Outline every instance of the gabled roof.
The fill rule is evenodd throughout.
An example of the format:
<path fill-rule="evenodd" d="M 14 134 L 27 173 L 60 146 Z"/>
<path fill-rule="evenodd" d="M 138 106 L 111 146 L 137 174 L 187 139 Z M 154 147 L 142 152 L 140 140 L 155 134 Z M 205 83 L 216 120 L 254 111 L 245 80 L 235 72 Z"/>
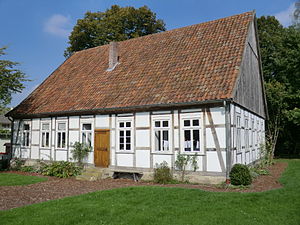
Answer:
<path fill-rule="evenodd" d="M 137 108 L 148 108 L 166 105 L 192 103 L 198 103 L 206 101 L 229 99 L 233 97 L 232 95 L 241 62 L 250 23 L 254 20 L 254 12 L 248 12 L 242 14 L 164 32 L 123 41 L 118 43 L 119 49 L 120 63 L 113 71 L 108 71 L 109 45 L 101 46 L 77 52 L 70 57 L 49 76 L 46 80 L 8 115 L 15 117 L 24 117 L 68 114 L 70 112 L 95 112 L 99 113 L 116 109 L 129 108 L 133 110 Z"/>

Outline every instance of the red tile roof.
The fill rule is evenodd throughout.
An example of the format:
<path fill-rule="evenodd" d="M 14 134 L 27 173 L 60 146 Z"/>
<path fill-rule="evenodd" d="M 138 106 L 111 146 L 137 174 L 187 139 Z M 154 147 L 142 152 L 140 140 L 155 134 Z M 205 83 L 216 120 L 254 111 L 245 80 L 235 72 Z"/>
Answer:
<path fill-rule="evenodd" d="M 120 64 L 112 71 L 107 71 L 108 63 L 109 44 L 77 52 L 68 59 L 51 74 L 44 82 L 10 113 L 13 117 L 34 115 L 51 114 L 74 111 L 88 111 L 92 110 L 100 112 L 107 109 L 130 107 L 145 107 L 153 105 L 163 105 L 177 103 L 201 102 L 208 100 L 216 100 L 232 98 L 232 94 L 238 74 L 238 68 L 241 62 L 249 27 L 254 18 L 254 12 L 249 12 L 209 22 L 208 22 L 141 37 L 119 42 L 119 48 Z"/>

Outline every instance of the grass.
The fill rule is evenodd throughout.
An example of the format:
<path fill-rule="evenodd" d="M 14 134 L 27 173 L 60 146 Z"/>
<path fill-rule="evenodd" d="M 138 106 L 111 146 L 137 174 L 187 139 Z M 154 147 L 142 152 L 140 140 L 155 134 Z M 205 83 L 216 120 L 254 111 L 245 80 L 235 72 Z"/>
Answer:
<path fill-rule="evenodd" d="M 10 186 L 21 185 L 25 185 L 32 184 L 44 181 L 48 180 L 46 179 L 48 178 L 33 176 L 28 176 L 16 174 L 10 173 L 0 173 L 0 186 Z"/>
<path fill-rule="evenodd" d="M 279 181 L 284 185 L 284 188 L 275 190 L 257 193 L 225 193 L 209 192 L 192 189 L 176 188 L 154 187 L 132 187 L 96 192 L 32 205 L 20 208 L 0 212 L 0 220 L 2 225 L 9 224 L 57 224 L 95 224 L 106 225 L 115 224 L 119 225 L 128 224 L 132 225 L 155 224 L 178 224 L 182 225 L 203 224 L 207 224 L 211 225 L 216 224 L 258 224 L 269 225 L 300 224 L 300 160 L 285 160 L 290 164 Z"/>

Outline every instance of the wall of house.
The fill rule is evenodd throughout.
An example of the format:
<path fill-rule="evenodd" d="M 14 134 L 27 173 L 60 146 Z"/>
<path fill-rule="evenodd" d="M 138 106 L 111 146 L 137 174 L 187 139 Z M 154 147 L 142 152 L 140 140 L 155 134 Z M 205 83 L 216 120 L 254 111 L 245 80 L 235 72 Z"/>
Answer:
<path fill-rule="evenodd" d="M 232 127 L 231 130 L 232 136 L 231 140 L 232 152 L 231 158 L 232 162 L 232 165 L 238 163 L 245 164 L 247 165 L 252 163 L 261 158 L 262 154 L 261 148 L 262 148 L 265 142 L 265 120 L 250 112 L 242 108 L 237 105 L 232 104 L 230 109 L 231 113 L 231 123 Z"/>
<path fill-rule="evenodd" d="M 14 123 L 13 146 L 15 156 L 19 156 L 25 158 L 47 160 L 71 160 L 71 154 L 72 144 L 77 141 L 81 141 L 82 133 L 82 124 L 87 123 L 91 124 L 91 133 L 92 147 L 94 144 L 94 129 L 110 129 L 110 168 L 134 168 L 142 170 L 148 170 L 153 169 L 156 165 L 166 161 L 169 166 L 173 166 L 179 152 L 185 154 L 189 154 L 193 155 L 197 152 L 198 167 L 197 171 L 217 173 L 224 174 L 226 162 L 225 117 L 225 107 L 215 107 L 213 108 L 206 108 L 145 112 L 141 112 L 125 114 L 100 115 L 44 118 L 20 121 L 15 119 Z M 186 152 L 184 149 L 189 146 L 184 139 L 184 129 L 189 129 L 184 126 L 184 120 L 189 120 L 192 124 L 194 119 L 199 121 L 199 128 L 200 142 L 195 144 L 196 151 L 200 146 L 200 151 L 191 152 Z M 168 126 L 169 134 L 168 140 L 169 150 L 161 151 L 156 151 L 155 146 L 155 121 L 168 121 Z M 120 150 L 120 130 L 119 126 L 122 121 L 132 123 L 131 131 L 133 135 L 131 137 L 131 150 Z M 66 123 L 66 146 L 63 148 L 58 148 L 58 123 Z M 50 124 L 49 133 L 49 147 L 42 147 L 43 123 Z M 23 132 L 24 124 L 28 124 L 30 128 L 30 139 L 26 146 L 24 146 L 23 136 L 29 135 Z M 93 153 L 92 151 L 85 162 L 92 164 L 94 163 Z"/>

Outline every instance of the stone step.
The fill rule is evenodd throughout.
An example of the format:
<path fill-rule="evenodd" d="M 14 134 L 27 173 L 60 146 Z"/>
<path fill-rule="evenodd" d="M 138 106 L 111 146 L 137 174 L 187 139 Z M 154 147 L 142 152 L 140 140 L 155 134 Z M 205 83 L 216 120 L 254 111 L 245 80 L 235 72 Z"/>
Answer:
<path fill-rule="evenodd" d="M 77 176 L 76 179 L 79 180 L 85 180 L 92 181 L 101 179 L 105 179 L 111 177 L 112 177 L 112 175 L 111 171 L 107 168 L 106 168 L 89 167 L 85 168 L 81 175 Z"/>

